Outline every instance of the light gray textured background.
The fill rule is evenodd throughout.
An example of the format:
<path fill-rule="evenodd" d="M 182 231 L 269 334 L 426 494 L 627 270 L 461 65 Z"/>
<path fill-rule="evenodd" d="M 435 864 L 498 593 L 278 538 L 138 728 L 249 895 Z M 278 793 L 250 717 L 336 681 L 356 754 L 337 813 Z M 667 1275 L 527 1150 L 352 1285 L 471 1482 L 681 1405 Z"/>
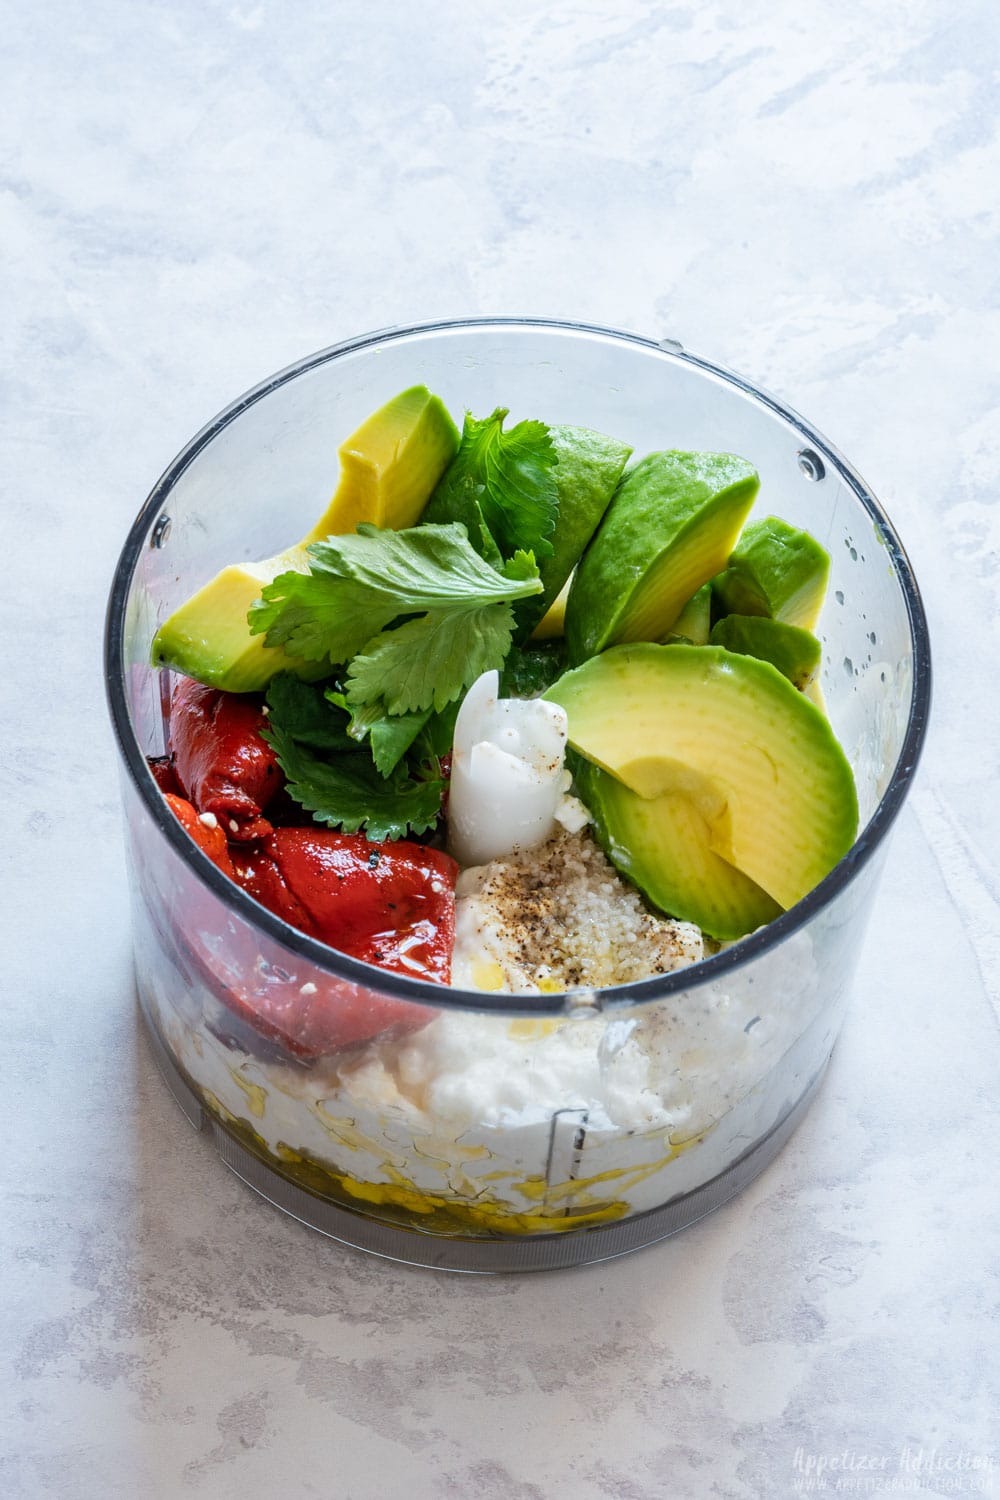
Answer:
<path fill-rule="evenodd" d="M 359 4 L 23 0 L 6 8 L 1 114 L 2 672 L 5 1173 L 0 1493 L 5 1497 L 273 1497 L 695 1500 L 795 1494 L 796 1455 L 868 1457 L 891 1479 L 906 1448 L 995 1463 L 981 1481 L 1000 1493 L 997 1279 L 998 645 L 1000 606 L 997 9 L 992 0 L 749 0 L 711 4 Z M 372 327 L 442 315 L 491 312 L 566 315 L 672 336 L 765 384 L 799 408 L 854 460 L 896 520 L 926 591 L 937 658 L 936 724 L 918 787 L 899 825 L 847 1028 L 822 1096 L 790 1147 L 742 1199 L 674 1241 L 614 1265 L 533 1279 L 467 1280 L 405 1270 L 348 1253 L 271 1212 L 230 1177 L 186 1124 L 155 1075 L 134 1012 L 116 780 L 98 659 L 103 603 L 119 544 L 150 483 L 193 431 L 241 390 L 308 351 Z M 910 1470 L 926 1494 L 977 1493 L 975 1471 Z"/>

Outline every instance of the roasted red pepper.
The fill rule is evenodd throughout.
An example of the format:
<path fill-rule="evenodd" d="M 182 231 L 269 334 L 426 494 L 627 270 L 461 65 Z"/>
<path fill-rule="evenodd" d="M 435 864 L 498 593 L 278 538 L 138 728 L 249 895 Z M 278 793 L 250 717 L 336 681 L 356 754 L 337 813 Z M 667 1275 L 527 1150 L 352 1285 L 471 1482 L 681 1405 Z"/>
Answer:
<path fill-rule="evenodd" d="M 173 758 L 169 756 L 147 757 L 147 764 L 161 792 L 183 797 L 184 793 L 173 766 Z"/>
<path fill-rule="evenodd" d="M 351 956 L 403 974 L 448 984 L 454 938 L 454 887 L 458 869 L 454 859 L 438 850 L 404 840 L 371 843 L 361 834 L 349 835 L 312 828 L 281 828 L 266 837 L 259 851 L 240 852 L 235 861 L 236 878 L 253 897 L 297 928 Z"/>
<path fill-rule="evenodd" d="M 170 737 L 174 768 L 182 788 L 199 813 L 215 813 L 229 841 L 244 842 L 263 838 L 272 832 L 272 825 L 262 814 L 284 782 L 276 757 L 259 732 L 267 720 L 257 698 L 225 693 L 185 678 L 176 687 L 171 704 Z"/>
<path fill-rule="evenodd" d="M 166 799 L 185 828 L 218 865 L 260 903 L 303 932 L 352 957 L 403 975 L 448 984 L 454 940 L 456 864 L 446 853 L 412 841 L 369 842 L 362 834 L 347 835 L 311 827 L 275 827 L 262 813 L 272 805 L 276 816 L 287 798 L 275 756 L 259 733 L 267 720 L 255 698 L 223 693 L 186 679 L 176 687 L 171 707 L 171 760 L 153 771 L 166 791 L 170 766 L 190 801 L 168 792 Z M 197 921 L 183 922 L 185 947 L 219 1001 L 256 1031 L 304 1060 L 356 1045 L 388 1032 L 404 1033 L 426 1024 L 437 1013 L 427 1006 L 391 1000 L 363 984 L 332 980 L 318 972 L 304 983 L 298 964 L 293 974 L 285 949 L 268 958 L 269 942 L 242 923 L 232 927 L 224 943 L 209 942 Z M 215 828 L 201 820 L 206 812 L 216 818 Z"/>
<path fill-rule="evenodd" d="M 447 854 L 405 841 L 370 843 L 364 837 L 308 828 L 285 828 L 268 835 L 259 850 L 240 849 L 234 856 L 235 879 L 257 900 L 297 928 L 351 956 L 411 976 L 448 984 L 454 935 L 456 864 Z M 255 944 L 253 955 L 229 953 L 229 972 L 224 977 L 215 958 L 211 965 L 218 981 L 212 988 L 227 1007 L 259 1033 L 306 1060 L 362 1043 L 388 1032 L 400 1034 L 420 1028 L 437 1014 L 430 1007 L 389 999 L 364 985 L 332 980 L 318 972 L 307 982 L 285 970 L 286 956 L 267 962 Z"/>
<path fill-rule="evenodd" d="M 225 836 L 216 819 L 206 825 L 190 802 L 168 791 L 164 796 L 167 803 L 189 835 L 208 856 L 230 879 L 234 879 L 234 870 Z"/>
<path fill-rule="evenodd" d="M 444 852 L 406 841 L 369 842 L 365 837 L 309 828 L 281 828 L 266 836 L 260 848 L 228 849 L 221 825 L 205 824 L 189 802 L 171 793 L 164 799 L 190 835 L 216 864 L 258 901 L 293 926 L 348 955 L 401 974 L 445 984 L 449 982 L 454 933 L 456 863 Z M 310 981 L 288 971 L 286 951 L 275 947 L 273 959 L 266 956 L 271 943 L 242 922 L 231 926 L 222 944 L 210 939 L 193 910 L 176 934 L 214 996 L 253 1030 L 306 1061 L 353 1046 L 389 1032 L 400 1034 L 423 1027 L 437 1014 L 431 1007 L 389 999 L 363 984 L 334 980 L 315 970 Z"/>
<path fill-rule="evenodd" d="M 256 967 L 237 983 L 226 984 L 218 971 L 218 959 L 211 959 L 211 988 L 230 1014 L 245 1023 L 239 1045 L 253 1049 L 248 1031 L 306 1063 L 368 1042 L 378 1037 L 401 1036 L 427 1025 L 439 1013 L 431 1007 L 390 999 L 365 986 L 319 977 L 304 984 L 258 959 Z M 205 954 L 194 955 L 203 973 L 206 968 Z M 226 1035 L 227 1025 L 216 1022 L 213 1029 Z"/>

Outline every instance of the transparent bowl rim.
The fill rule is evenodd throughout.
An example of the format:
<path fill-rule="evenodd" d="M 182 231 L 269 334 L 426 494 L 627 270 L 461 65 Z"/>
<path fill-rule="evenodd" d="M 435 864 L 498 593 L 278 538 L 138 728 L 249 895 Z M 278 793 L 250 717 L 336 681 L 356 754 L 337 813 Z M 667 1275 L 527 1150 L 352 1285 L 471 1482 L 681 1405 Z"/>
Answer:
<path fill-rule="evenodd" d="M 542 1016 L 637 1006 L 698 989 L 755 962 L 805 927 L 847 888 L 883 843 L 908 793 L 925 740 L 931 697 L 930 641 L 924 608 L 910 562 L 889 519 L 865 482 L 832 444 L 790 407 L 735 372 L 689 353 L 673 339 L 656 340 L 630 331 L 558 318 L 498 316 L 444 319 L 377 330 L 324 348 L 273 374 L 228 405 L 185 445 L 154 485 L 130 529 L 114 573 L 107 609 L 105 636 L 105 679 L 110 713 L 122 759 L 149 816 L 184 863 L 225 907 L 331 977 L 429 1007 L 508 1015 Z M 126 605 L 133 574 L 172 488 L 201 451 L 241 413 L 287 383 L 324 364 L 371 347 L 439 333 L 535 329 L 610 341 L 643 349 L 664 360 L 690 365 L 733 387 L 790 424 L 839 476 L 869 515 L 899 579 L 908 619 L 913 657 L 912 690 L 908 720 L 898 760 L 879 804 L 851 849 L 808 895 L 769 924 L 694 966 L 623 985 L 538 995 L 472 991 L 411 979 L 346 956 L 284 922 L 227 878 L 190 839 L 163 799 L 136 738 L 128 711 L 124 654 Z"/>

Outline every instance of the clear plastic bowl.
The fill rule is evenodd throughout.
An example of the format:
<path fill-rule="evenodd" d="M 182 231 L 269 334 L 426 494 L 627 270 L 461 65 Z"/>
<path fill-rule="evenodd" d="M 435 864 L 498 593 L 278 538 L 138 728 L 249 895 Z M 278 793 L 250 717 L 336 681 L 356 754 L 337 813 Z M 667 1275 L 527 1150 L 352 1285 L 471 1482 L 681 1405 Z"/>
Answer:
<path fill-rule="evenodd" d="M 109 599 L 106 670 L 111 711 L 120 747 L 139 996 L 162 1072 L 191 1121 L 211 1131 L 221 1159 L 271 1202 L 336 1239 L 400 1261 L 467 1271 L 529 1270 L 610 1258 L 675 1232 L 732 1196 L 773 1158 L 807 1107 L 836 1041 L 891 826 L 910 784 L 926 727 L 931 677 L 926 622 L 908 561 L 882 509 L 840 455 L 802 419 L 739 377 L 686 353 L 678 346 L 612 330 L 546 320 L 490 319 L 382 331 L 321 351 L 266 381 L 227 408 L 187 445 L 153 489 L 126 540 Z M 695 967 L 627 986 L 530 997 L 448 990 L 368 967 L 292 929 L 225 878 L 191 842 L 166 807 L 145 760 L 164 751 L 165 676 L 148 665 L 156 625 L 225 563 L 271 555 L 305 532 L 325 506 L 336 480 L 338 443 L 388 397 L 419 381 L 440 395 L 455 415 L 510 404 L 512 417 L 591 426 L 632 443 L 636 454 L 668 447 L 736 451 L 754 462 L 763 480 L 755 514 L 775 513 L 814 534 L 832 554 L 832 577 L 820 625 L 825 701 L 858 780 L 862 830 L 853 848 L 815 891 L 769 926 Z M 426 1007 L 430 1020 L 421 1030 L 306 1062 L 276 1017 L 297 1006 L 303 985 L 324 990 L 332 1004 Z"/>

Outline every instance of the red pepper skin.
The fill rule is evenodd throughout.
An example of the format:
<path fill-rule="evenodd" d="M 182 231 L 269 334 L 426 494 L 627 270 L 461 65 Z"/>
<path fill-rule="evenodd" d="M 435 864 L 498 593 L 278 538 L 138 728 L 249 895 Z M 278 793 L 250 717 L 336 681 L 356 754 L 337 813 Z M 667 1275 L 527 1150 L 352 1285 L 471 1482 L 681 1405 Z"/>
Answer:
<path fill-rule="evenodd" d="M 169 756 L 147 757 L 147 764 L 161 792 L 183 797 L 184 793 L 173 766 L 173 758 Z"/>
<path fill-rule="evenodd" d="M 262 812 L 284 783 L 275 754 L 258 732 L 267 722 L 257 697 L 225 693 L 185 677 L 177 684 L 171 705 L 170 736 L 176 774 L 187 796 L 199 812 L 212 812 L 218 817 L 229 841 L 246 842 L 266 837 L 273 828 Z"/>
<path fill-rule="evenodd" d="M 218 824 L 213 827 L 205 825 L 190 802 L 168 791 L 164 799 L 191 838 L 230 879 L 236 879 L 224 832 Z"/>
<path fill-rule="evenodd" d="M 246 1024 L 233 1033 L 242 1049 L 254 1051 L 253 1036 L 278 1045 L 282 1051 L 304 1063 L 356 1047 L 380 1037 L 388 1039 L 419 1030 L 439 1014 L 429 1006 L 388 999 L 362 985 L 317 978 L 315 993 L 302 994 L 302 986 L 293 980 L 284 981 L 273 971 L 263 973 L 254 987 L 219 986 L 218 977 L 213 973 L 213 991 L 231 1014 Z M 215 1023 L 211 1028 L 225 1039 L 229 1034 L 228 1027 Z"/>
<path fill-rule="evenodd" d="M 257 900 L 292 925 L 348 955 L 401 974 L 448 984 L 454 940 L 456 863 L 443 852 L 406 841 L 369 842 L 365 837 L 309 828 L 281 828 L 267 837 L 259 850 L 240 850 L 234 857 L 235 878 Z M 219 998 L 259 1032 L 278 1041 L 297 1056 L 307 1059 L 360 1044 L 391 1030 L 396 1035 L 421 1028 L 437 1013 L 428 1007 L 384 998 L 362 986 L 320 978 L 305 987 L 270 975 L 251 994 L 228 988 Z"/>
<path fill-rule="evenodd" d="M 350 835 L 312 828 L 281 828 L 265 838 L 259 851 L 241 853 L 236 860 L 236 878 L 252 896 L 291 924 L 340 951 L 393 971 L 445 984 L 449 983 L 454 933 L 454 887 L 458 871 L 455 861 L 444 852 L 408 841 L 369 842 L 363 834 Z"/>

